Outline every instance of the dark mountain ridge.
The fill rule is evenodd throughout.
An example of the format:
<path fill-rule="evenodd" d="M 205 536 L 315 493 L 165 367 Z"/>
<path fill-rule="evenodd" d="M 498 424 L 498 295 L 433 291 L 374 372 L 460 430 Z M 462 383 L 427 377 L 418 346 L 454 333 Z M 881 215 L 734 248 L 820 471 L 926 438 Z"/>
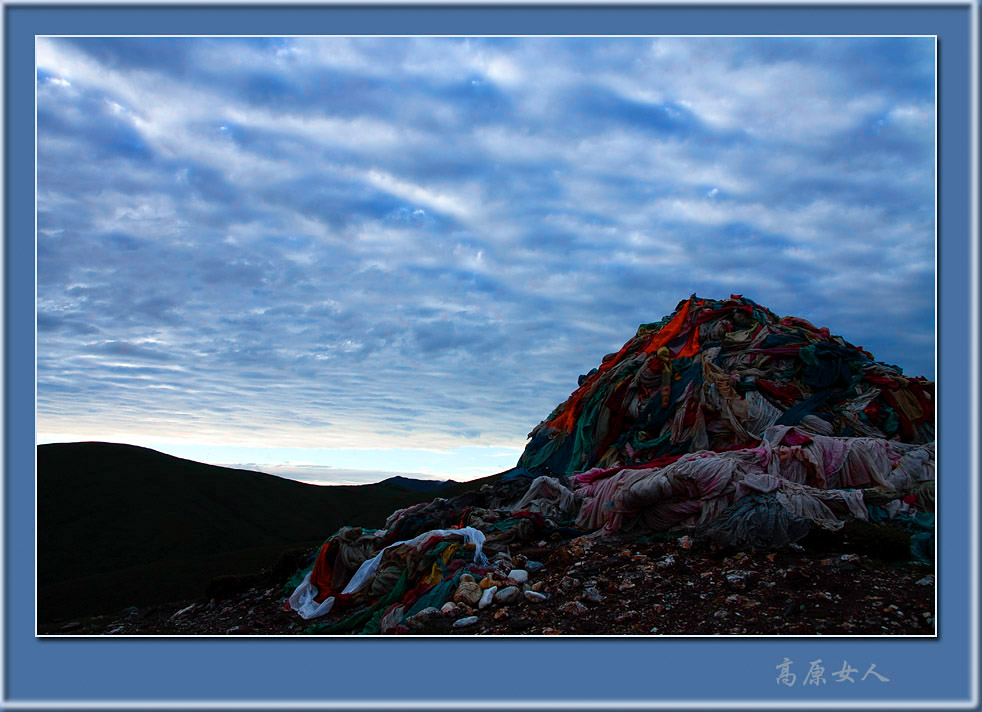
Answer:
<path fill-rule="evenodd" d="M 379 484 L 391 485 L 418 492 L 437 493 L 449 487 L 460 483 L 454 480 L 428 480 L 406 477 L 397 475 L 381 481 Z"/>

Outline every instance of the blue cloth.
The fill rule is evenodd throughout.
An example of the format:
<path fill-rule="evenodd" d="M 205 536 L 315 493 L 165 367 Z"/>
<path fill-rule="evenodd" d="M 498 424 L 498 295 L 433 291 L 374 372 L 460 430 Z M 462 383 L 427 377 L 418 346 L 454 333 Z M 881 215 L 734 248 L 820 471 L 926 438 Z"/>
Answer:
<path fill-rule="evenodd" d="M 508 480 L 520 477 L 526 477 L 533 478 L 536 476 L 527 469 L 523 467 L 516 467 L 503 473 L 500 477 L 501 480 Z"/>

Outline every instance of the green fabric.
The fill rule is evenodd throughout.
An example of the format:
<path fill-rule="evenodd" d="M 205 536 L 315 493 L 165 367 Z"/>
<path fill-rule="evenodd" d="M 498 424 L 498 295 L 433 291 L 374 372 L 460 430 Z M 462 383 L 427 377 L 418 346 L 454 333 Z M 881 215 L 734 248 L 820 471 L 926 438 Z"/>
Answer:
<path fill-rule="evenodd" d="M 898 430 L 900 423 L 898 416 L 893 409 L 889 407 L 885 407 L 884 410 L 887 414 L 887 417 L 882 427 L 883 431 L 886 435 L 893 435 Z"/>
<path fill-rule="evenodd" d="M 933 561 L 934 553 L 934 536 L 933 532 L 921 532 L 912 536 L 910 543 L 911 554 L 918 563 L 930 565 Z"/>
<path fill-rule="evenodd" d="M 815 353 L 816 351 L 816 344 L 810 344 L 802 348 L 799 352 L 799 357 L 807 364 L 813 366 L 819 366 L 819 361 Z"/>
<path fill-rule="evenodd" d="M 408 610 L 405 617 L 410 617 L 429 607 L 440 608 L 450 597 L 456 589 L 462 571 L 451 578 L 440 582 L 429 591 L 421 596 Z"/>
<path fill-rule="evenodd" d="M 597 388 L 583 407 L 574 430 L 574 443 L 573 450 L 568 471 L 579 470 L 583 462 L 588 461 L 595 447 L 596 428 L 598 416 L 606 393 L 604 388 Z"/>
<path fill-rule="evenodd" d="M 562 434 L 558 434 L 554 437 L 550 438 L 546 444 L 536 450 L 526 449 L 519 461 L 518 467 L 522 467 L 528 470 L 535 470 L 540 467 L 559 449 L 566 437 Z"/>
<path fill-rule="evenodd" d="M 641 435 L 647 435 L 647 431 L 637 431 L 631 441 L 632 448 L 636 451 L 651 449 L 669 441 L 671 436 L 671 431 L 667 432 L 651 440 L 642 439 Z"/>
<path fill-rule="evenodd" d="M 901 514 L 891 519 L 886 511 L 881 507 L 874 504 L 868 507 L 870 522 L 901 527 L 911 533 L 910 546 L 910 553 L 916 562 L 929 565 L 933 562 L 934 548 L 934 534 L 936 518 L 934 512 L 921 512 Z"/>
<path fill-rule="evenodd" d="M 400 600 L 409 589 L 408 580 L 409 573 L 407 568 L 391 591 L 381 598 L 372 606 L 366 610 L 354 614 L 334 624 L 316 624 L 307 628 L 306 633 L 329 633 L 348 632 L 360 628 L 362 633 L 367 632 L 374 619 L 375 631 L 377 632 L 378 621 L 386 608 L 391 604 Z"/>

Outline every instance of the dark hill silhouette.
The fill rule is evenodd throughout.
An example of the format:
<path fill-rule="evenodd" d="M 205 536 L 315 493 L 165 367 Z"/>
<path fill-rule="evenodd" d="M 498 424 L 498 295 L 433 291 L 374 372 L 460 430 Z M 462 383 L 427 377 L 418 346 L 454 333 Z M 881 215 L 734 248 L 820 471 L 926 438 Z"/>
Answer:
<path fill-rule="evenodd" d="M 132 445 L 88 442 L 40 445 L 37 449 L 38 563 L 38 616 L 41 621 L 202 596 L 209 581 L 217 576 L 249 574 L 274 564 L 286 550 L 315 547 L 342 525 L 380 527 L 393 510 L 440 495 L 448 496 L 478 485 L 481 481 L 451 484 L 396 478 L 377 484 L 353 486 L 321 486 L 305 484 L 262 473 L 208 465 Z"/>
<path fill-rule="evenodd" d="M 379 484 L 396 486 L 407 490 L 438 494 L 452 485 L 460 484 L 453 480 L 425 480 L 405 477 L 397 475 L 382 481 Z"/>

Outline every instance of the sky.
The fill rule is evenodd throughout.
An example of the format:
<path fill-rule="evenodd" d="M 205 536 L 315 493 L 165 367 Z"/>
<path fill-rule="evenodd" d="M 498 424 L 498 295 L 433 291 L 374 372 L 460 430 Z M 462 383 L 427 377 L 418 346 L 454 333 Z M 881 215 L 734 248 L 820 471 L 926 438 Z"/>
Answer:
<path fill-rule="evenodd" d="M 934 38 L 400 38 L 37 38 L 37 441 L 98 440 L 142 445 L 196 460 L 257 469 L 308 482 L 357 484 L 399 474 L 466 480 L 509 469 L 519 458 L 530 430 L 575 389 L 578 379 L 633 336 L 639 324 L 659 320 L 690 294 L 719 299 L 741 293 L 779 314 L 804 317 L 914 375 L 934 376 L 935 309 Z"/>

